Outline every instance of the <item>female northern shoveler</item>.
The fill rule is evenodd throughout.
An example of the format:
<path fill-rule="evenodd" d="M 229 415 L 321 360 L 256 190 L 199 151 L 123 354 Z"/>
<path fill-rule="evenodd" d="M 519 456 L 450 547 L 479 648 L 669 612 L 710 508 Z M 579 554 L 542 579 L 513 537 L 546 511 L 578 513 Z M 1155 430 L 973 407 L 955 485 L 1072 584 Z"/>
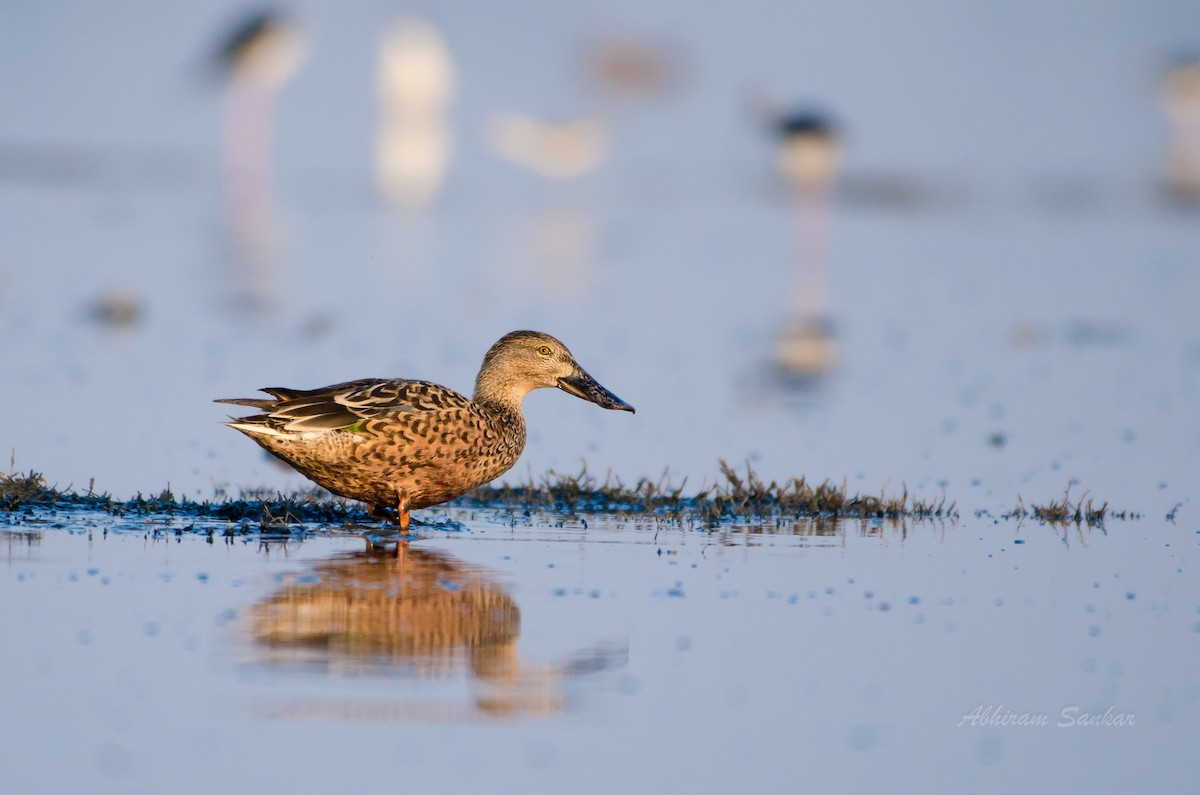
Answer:
<path fill-rule="evenodd" d="M 223 399 L 216 402 L 255 407 L 266 412 L 227 423 L 329 491 L 370 505 L 375 516 L 386 517 L 386 507 L 395 506 L 400 530 L 408 529 L 410 510 L 446 502 L 501 475 L 514 465 L 525 445 L 526 429 L 521 409 L 524 397 L 533 389 L 555 387 L 605 408 L 634 412 L 634 408 L 603 387 L 579 366 L 566 346 L 550 335 L 531 331 L 514 331 L 499 339 L 484 356 L 472 401 L 448 388 L 430 382 L 402 379 L 361 379 L 312 390 L 265 388 L 273 399 Z"/>

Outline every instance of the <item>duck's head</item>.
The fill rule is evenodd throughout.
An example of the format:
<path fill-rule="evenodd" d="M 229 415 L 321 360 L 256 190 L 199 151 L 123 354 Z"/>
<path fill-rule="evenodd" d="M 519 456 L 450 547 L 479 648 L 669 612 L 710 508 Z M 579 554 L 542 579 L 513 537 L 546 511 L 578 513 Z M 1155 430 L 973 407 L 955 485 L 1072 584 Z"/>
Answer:
<path fill-rule="evenodd" d="M 525 395 L 537 388 L 557 388 L 607 409 L 635 412 L 634 407 L 623 401 L 592 378 L 576 361 L 565 345 L 550 335 L 532 331 L 514 331 L 504 336 L 492 346 L 486 354 L 476 382 L 475 399 L 519 406 Z"/>

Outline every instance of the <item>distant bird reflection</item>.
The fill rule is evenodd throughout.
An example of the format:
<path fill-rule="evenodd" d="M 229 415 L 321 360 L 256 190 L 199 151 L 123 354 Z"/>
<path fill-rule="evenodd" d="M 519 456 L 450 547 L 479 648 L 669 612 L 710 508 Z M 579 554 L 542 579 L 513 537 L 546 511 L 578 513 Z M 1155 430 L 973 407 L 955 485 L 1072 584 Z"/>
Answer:
<path fill-rule="evenodd" d="M 274 290 L 279 245 L 272 190 L 272 151 L 275 133 L 275 110 L 279 92 L 301 65 L 305 49 L 302 31 L 287 16 L 274 10 L 252 14 L 234 28 L 217 49 L 216 60 L 228 79 L 224 129 L 223 179 L 225 224 L 237 257 L 244 271 L 241 275 L 243 296 L 251 305 L 269 303 Z"/>
<path fill-rule="evenodd" d="M 1200 204 L 1200 56 L 1177 59 L 1168 69 L 1163 80 L 1162 94 L 1171 128 L 1167 154 L 1166 171 L 1167 186 L 1172 198 L 1178 202 L 1195 205 Z"/>
<path fill-rule="evenodd" d="M 555 122 L 541 120 L 516 113 L 504 113 L 494 117 L 489 124 L 489 139 L 494 150 L 507 159 L 525 166 L 547 178 L 568 179 L 584 175 L 597 167 L 607 154 L 607 136 L 602 125 L 593 119 L 584 118 Z"/>
<path fill-rule="evenodd" d="M 831 120 L 820 111 L 806 110 L 776 115 L 773 121 L 778 141 L 777 169 L 791 196 L 796 228 L 796 261 L 788 315 L 774 349 L 774 362 L 784 375 L 801 379 L 819 378 L 829 372 L 835 364 L 835 349 L 830 316 L 828 285 L 828 244 L 832 197 L 841 157 L 836 129 Z"/>
<path fill-rule="evenodd" d="M 249 629 L 256 646 L 255 661 L 275 668 L 294 667 L 342 676 L 393 676 L 423 679 L 468 675 L 474 699 L 467 705 L 420 700 L 351 704 L 335 702 L 285 704 L 279 714 L 284 717 L 330 717 L 407 722 L 471 721 L 557 713 L 564 708 L 563 682 L 568 676 L 624 665 L 626 649 L 599 648 L 555 665 L 521 660 L 517 647 L 522 614 L 507 590 L 487 572 L 438 551 L 412 548 L 403 542 L 393 550 L 369 545 L 366 550 L 329 559 L 249 610 Z"/>
<path fill-rule="evenodd" d="M 448 114 L 455 87 L 453 62 L 442 37 L 436 28 L 426 20 L 414 18 L 394 22 L 381 39 L 377 68 L 379 119 L 376 137 L 376 182 L 381 194 L 390 202 L 410 207 L 426 206 L 435 197 L 443 181 L 450 159 L 452 142 Z"/>

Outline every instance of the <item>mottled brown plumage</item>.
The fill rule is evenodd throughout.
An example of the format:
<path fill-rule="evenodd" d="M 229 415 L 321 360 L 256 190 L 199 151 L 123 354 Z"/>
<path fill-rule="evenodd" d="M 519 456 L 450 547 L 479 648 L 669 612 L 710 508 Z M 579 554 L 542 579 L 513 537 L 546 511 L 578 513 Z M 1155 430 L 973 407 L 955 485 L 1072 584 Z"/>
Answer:
<path fill-rule="evenodd" d="M 264 388 L 273 399 L 228 399 L 216 401 L 260 408 L 263 413 L 227 422 L 334 494 L 368 503 L 378 516 L 387 507 L 398 507 L 398 524 L 407 529 L 409 510 L 446 502 L 501 475 L 515 464 L 525 445 L 526 429 L 521 409 L 524 397 L 535 388 L 556 387 L 606 408 L 633 411 L 633 407 L 614 396 L 581 369 L 567 348 L 548 334 L 520 330 L 504 336 L 487 352 L 476 380 L 473 400 L 432 382 L 401 379 L 361 379 L 312 390 Z"/>

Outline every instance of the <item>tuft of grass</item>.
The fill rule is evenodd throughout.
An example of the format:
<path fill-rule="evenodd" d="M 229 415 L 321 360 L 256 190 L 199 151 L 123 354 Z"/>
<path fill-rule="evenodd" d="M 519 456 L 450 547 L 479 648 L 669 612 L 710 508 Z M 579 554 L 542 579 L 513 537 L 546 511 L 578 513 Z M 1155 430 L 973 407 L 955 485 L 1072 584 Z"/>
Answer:
<path fill-rule="evenodd" d="M 364 509 L 340 498 L 332 497 L 316 489 L 288 494 L 260 490 L 237 499 L 223 497 L 217 501 L 194 501 L 187 498 L 178 499 L 168 487 L 156 495 L 146 496 L 140 493 L 128 500 L 119 500 L 107 493 L 97 494 L 90 487 L 86 493 L 78 493 L 70 487 L 63 489 L 49 485 L 40 473 L 30 472 L 26 474 L 0 474 L 0 510 L 10 512 L 57 508 L 94 510 L 119 517 L 161 515 L 255 523 L 265 532 L 280 533 L 287 525 L 309 522 L 329 524 L 367 521 L 370 517 Z"/>
<path fill-rule="evenodd" d="M 910 496 L 905 487 L 900 495 L 872 495 L 850 494 L 845 481 L 839 484 L 828 481 L 813 485 L 802 476 L 779 482 L 764 482 L 747 463 L 744 474 L 720 459 L 721 481 L 692 495 L 685 494 L 686 479 L 676 487 L 666 470 L 656 481 L 644 477 L 630 487 L 609 473 L 601 483 L 587 471 L 586 463 L 575 476 L 551 471 L 536 481 L 531 478 L 521 485 L 483 486 L 456 501 L 471 506 L 503 506 L 511 510 L 554 510 L 569 514 L 588 512 L 652 515 L 661 520 L 678 523 L 699 522 L 713 524 L 728 520 L 741 521 L 788 518 L 952 518 L 958 515 L 955 502 L 947 503 L 946 498 L 923 500 Z"/>
<path fill-rule="evenodd" d="M 16 511 L 23 505 L 45 506 L 53 504 L 57 500 L 58 491 L 47 483 L 41 474 L 31 471 L 27 474 L 17 473 L 0 473 L 0 510 L 9 511 Z"/>
<path fill-rule="evenodd" d="M 1106 517 L 1120 519 L 1139 518 L 1139 514 L 1124 511 L 1110 512 L 1107 501 L 1097 506 L 1087 491 L 1076 500 L 1071 497 L 1069 484 L 1060 498 L 1043 504 L 1033 503 L 1027 509 L 1022 499 L 1018 496 L 1017 505 L 1010 511 L 1002 515 L 1002 518 L 1023 520 L 1029 518 L 1050 524 L 1068 524 L 1085 525 L 1089 527 L 1103 526 Z"/>

